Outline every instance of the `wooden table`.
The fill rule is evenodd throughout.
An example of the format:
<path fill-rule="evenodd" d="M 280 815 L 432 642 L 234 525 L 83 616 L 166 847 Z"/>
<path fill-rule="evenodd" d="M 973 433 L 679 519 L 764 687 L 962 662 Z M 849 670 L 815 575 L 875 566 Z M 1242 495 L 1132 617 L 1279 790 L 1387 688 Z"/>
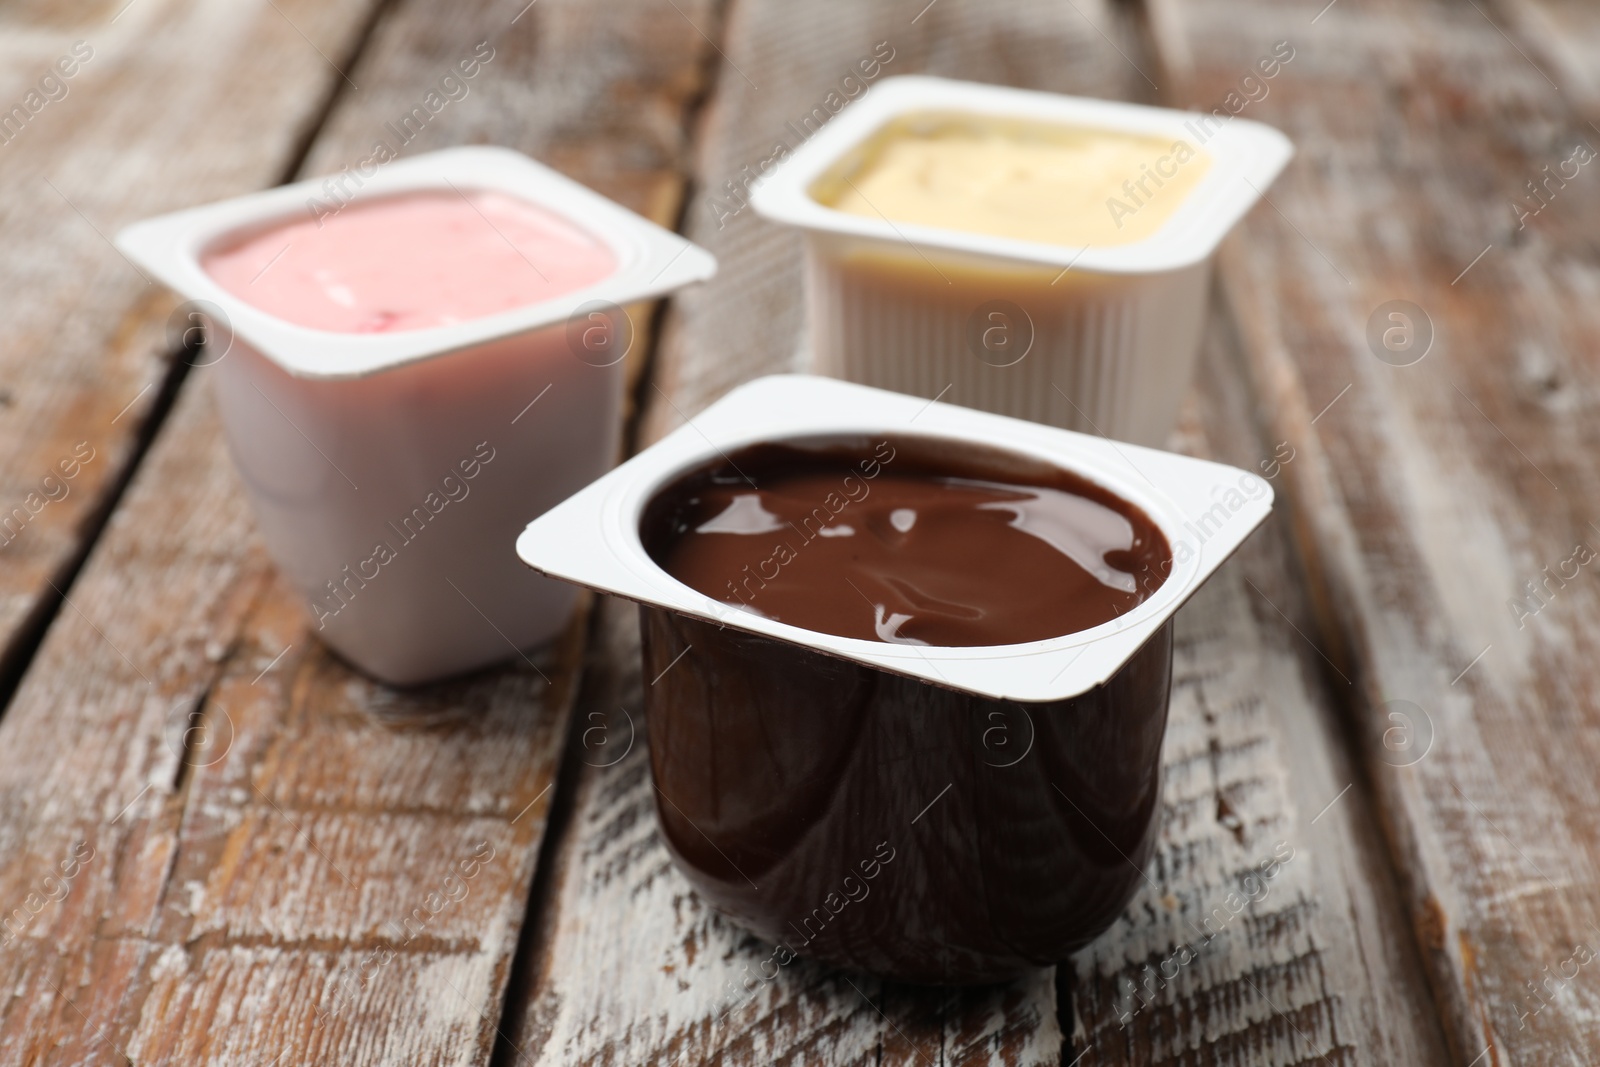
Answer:
<path fill-rule="evenodd" d="M 0 143 L 0 575 L 0 1064 L 103 1064 L 1331 1064 L 1561 1065 L 1600 1062 L 1600 701 L 1592 687 L 1600 598 L 1587 559 L 1599 543 L 1600 170 L 1564 162 L 1600 139 L 1600 10 L 1579 0 L 933 0 L 454 0 L 121 0 L 0 5 L 0 104 L 28 109 Z M 659 309 L 636 361 L 627 449 L 653 441 L 741 380 L 801 365 L 798 240 L 729 201 L 729 188 L 849 89 L 844 78 L 886 41 L 885 75 L 925 72 L 1084 94 L 1236 111 L 1287 130 L 1300 155 L 1223 251 L 1203 363 L 1173 446 L 1270 473 L 1280 496 L 1276 516 L 1180 616 L 1161 839 L 1143 888 L 1113 929 L 1070 961 L 1007 988 L 925 992 L 795 963 L 748 999 L 730 985 L 762 947 L 703 908 L 671 864 L 654 824 L 631 612 L 599 602 L 551 649 L 472 679 L 401 694 L 357 677 L 321 648 L 264 555 L 223 445 L 203 366 L 175 351 L 166 320 L 178 301 L 118 256 L 105 237 L 136 218 L 349 166 L 482 41 L 494 57 L 405 150 L 491 142 L 524 150 L 713 249 L 722 274 Z M 1421 307 L 1433 335 L 1426 358 L 1405 367 L 1375 357 L 1368 319 L 1394 299 Z M 1274 857 L 1285 862 L 1257 900 L 1231 907 L 1247 873 Z M 1245 80 L 1280 41 L 1294 53 L 1270 81 Z M 1199 945 L 1190 931 L 1221 907 L 1220 933 Z M 75 73 L 27 97 L 66 55 Z M 468 857 L 477 875 L 444 887 Z"/>

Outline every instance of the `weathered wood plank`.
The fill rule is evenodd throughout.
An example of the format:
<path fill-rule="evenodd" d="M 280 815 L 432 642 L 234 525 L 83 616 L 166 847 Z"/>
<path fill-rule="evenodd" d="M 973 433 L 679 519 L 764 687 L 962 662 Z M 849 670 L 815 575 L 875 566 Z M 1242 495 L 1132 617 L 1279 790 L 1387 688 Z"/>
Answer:
<path fill-rule="evenodd" d="M 1305 656 L 1258 616 L 1236 567 L 1186 615 L 1169 755 L 1168 829 L 1151 875 L 1162 888 L 1140 897 L 1121 924 L 1076 961 L 1074 1055 L 1091 1062 L 1296 1063 L 1323 1053 L 1350 1063 L 1438 1062 L 1441 1042 L 1406 944 L 1393 935 L 1405 929 L 1369 812 L 1359 802 L 1305 826 L 1345 779 L 1335 756 L 1311 742 L 1301 752 L 1286 739 L 1309 734 L 1325 745 L 1335 740 L 1330 717 L 1302 675 Z M 1063 1049 L 1054 979 L 1048 974 L 1007 988 L 955 993 L 917 992 L 798 963 L 744 992 L 767 950 L 706 910 L 675 871 L 657 833 L 643 742 L 634 624 L 627 608 L 603 607 L 609 653 L 586 681 L 580 718 L 585 772 L 554 876 L 553 899 L 537 930 L 528 1006 L 515 1040 L 551 1061 L 597 1063 L 1059 1062 Z M 923 70 L 1079 91 L 1137 95 L 1139 50 L 1123 35 L 1126 60 L 1091 33 L 1079 14 L 1027 5 L 933 7 L 916 26 L 897 30 L 899 10 L 788 11 L 775 4 L 736 7 L 700 165 L 706 196 L 690 212 L 690 235 L 718 251 L 725 280 L 673 302 L 646 437 L 659 436 L 740 380 L 797 364 L 800 284 L 795 238 L 728 209 L 721 182 L 772 153 L 771 139 L 831 88 L 829 78 L 885 39 L 895 48 L 892 74 Z M 1116 1020 L 1128 978 L 1173 949 L 1253 864 L 1268 858 L 1280 838 L 1297 851 L 1266 897 L 1124 1033 Z M 1258 547 L 1249 565 L 1258 585 L 1293 611 L 1282 558 Z M 1242 426 L 1237 390 L 1212 400 L 1207 427 Z M 1254 466 L 1261 446 L 1223 435 L 1236 461 Z M 1074 50 L 1085 63 L 1046 62 Z M 1222 374 L 1212 353 L 1207 374 Z"/>
<path fill-rule="evenodd" d="M 240 5 L 220 0 L 138 0 L 137 4 L 9 5 L 0 13 L 0 228 L 7 253 L 5 285 L 0 285 L 0 693 L 8 694 L 38 633 L 82 553 L 104 505 L 141 447 L 141 434 L 173 371 L 163 323 L 177 301 L 145 278 L 108 243 L 118 228 L 143 217 L 281 181 L 341 78 L 336 68 L 360 42 L 377 0 Z"/>
<path fill-rule="evenodd" d="M 580 619 L 563 645 L 498 671 L 401 695 L 363 680 L 322 650 L 263 556 L 224 447 L 203 369 L 193 374 L 0 726 L 0 866 L 0 900 L 30 912 L 1 952 L 0 1059 L 6 1062 L 299 1063 L 488 1063 L 499 1040 L 498 1019 L 550 805 L 579 662 Z M 312 166 L 330 169 L 364 155 L 381 125 L 407 112 L 463 54 L 489 39 L 496 57 L 407 151 L 481 139 L 538 151 L 578 177 L 670 224 L 682 183 L 683 117 L 698 88 L 702 39 L 675 14 L 598 13 L 574 0 L 544 0 L 536 7 L 411 1 L 390 8 L 350 76 L 362 91 L 345 96 L 315 148 Z"/>
<path fill-rule="evenodd" d="M 1583 117 L 1590 120 L 1600 116 L 1600 13 L 1594 5 L 1577 0 L 1497 0 L 1487 10 L 1499 25 L 1520 42 L 1530 60 L 1566 94 Z"/>
<path fill-rule="evenodd" d="M 1600 612 L 1596 586 L 1583 575 L 1596 540 L 1593 400 L 1600 278 L 1592 236 L 1600 222 L 1593 164 L 1560 166 L 1596 133 L 1488 5 L 1340 3 L 1312 22 L 1322 5 L 1184 0 L 1158 38 L 1190 56 L 1185 100 L 1217 101 L 1272 41 L 1292 40 L 1298 55 L 1248 113 L 1286 128 L 1303 153 L 1271 195 L 1278 210 L 1257 212 L 1224 256 L 1223 277 L 1271 436 L 1298 449 L 1282 480 L 1321 624 L 1318 638 L 1353 684 L 1331 683 L 1359 734 L 1363 767 L 1402 879 L 1407 908 L 1458 1065 L 1587 1063 L 1600 1043 L 1600 1004 L 1588 968 L 1600 919 L 1594 693 L 1589 649 Z M 1416 348 L 1381 359 L 1381 329 L 1405 324 L 1378 316 L 1379 346 L 1368 344 L 1369 321 L 1388 300 L 1412 301 L 1415 326 L 1432 325 L 1432 351 Z"/>

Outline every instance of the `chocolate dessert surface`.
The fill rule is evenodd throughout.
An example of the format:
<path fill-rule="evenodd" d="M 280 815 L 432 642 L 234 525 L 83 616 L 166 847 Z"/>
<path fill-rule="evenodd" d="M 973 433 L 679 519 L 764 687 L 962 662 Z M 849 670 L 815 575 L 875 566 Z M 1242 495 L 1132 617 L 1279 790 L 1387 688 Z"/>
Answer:
<path fill-rule="evenodd" d="M 750 446 L 689 472 L 657 496 L 646 511 L 642 532 L 648 552 L 668 573 L 701 592 L 773 619 L 827 634 L 902 644 L 984 646 L 1031 642 L 1086 630 L 1127 613 L 1160 586 L 1173 558 L 1166 539 L 1144 511 L 1081 476 L 1013 453 L 931 438 L 863 437 L 789 441 Z"/>

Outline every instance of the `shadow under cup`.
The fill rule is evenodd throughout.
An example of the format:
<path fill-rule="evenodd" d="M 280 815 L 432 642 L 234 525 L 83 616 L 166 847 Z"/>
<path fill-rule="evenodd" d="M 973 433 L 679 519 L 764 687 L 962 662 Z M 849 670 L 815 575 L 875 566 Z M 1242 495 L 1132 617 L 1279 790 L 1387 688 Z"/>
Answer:
<path fill-rule="evenodd" d="M 666 841 L 696 890 L 713 905 L 775 946 L 760 968 L 764 979 L 798 955 L 916 983 L 969 984 L 1004 980 L 1063 959 L 1109 927 L 1136 891 L 1153 844 L 1161 785 L 1160 758 L 1170 692 L 1172 637 L 1170 617 L 1108 681 L 1069 700 L 1020 702 L 973 695 L 837 657 L 806 646 L 644 604 L 641 613 L 646 708 L 659 819 Z"/>

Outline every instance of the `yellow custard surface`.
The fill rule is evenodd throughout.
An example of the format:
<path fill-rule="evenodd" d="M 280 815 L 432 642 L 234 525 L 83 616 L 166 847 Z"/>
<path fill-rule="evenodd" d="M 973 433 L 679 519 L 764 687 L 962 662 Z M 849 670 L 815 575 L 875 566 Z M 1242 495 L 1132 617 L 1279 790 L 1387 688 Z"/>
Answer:
<path fill-rule="evenodd" d="M 959 114 L 915 113 L 889 123 L 847 155 L 812 185 L 810 195 L 827 206 L 855 215 L 987 235 L 1075 247 L 1114 246 L 1148 239 L 1167 222 L 1209 170 L 1211 157 L 1188 141 L 1111 130 Z"/>

